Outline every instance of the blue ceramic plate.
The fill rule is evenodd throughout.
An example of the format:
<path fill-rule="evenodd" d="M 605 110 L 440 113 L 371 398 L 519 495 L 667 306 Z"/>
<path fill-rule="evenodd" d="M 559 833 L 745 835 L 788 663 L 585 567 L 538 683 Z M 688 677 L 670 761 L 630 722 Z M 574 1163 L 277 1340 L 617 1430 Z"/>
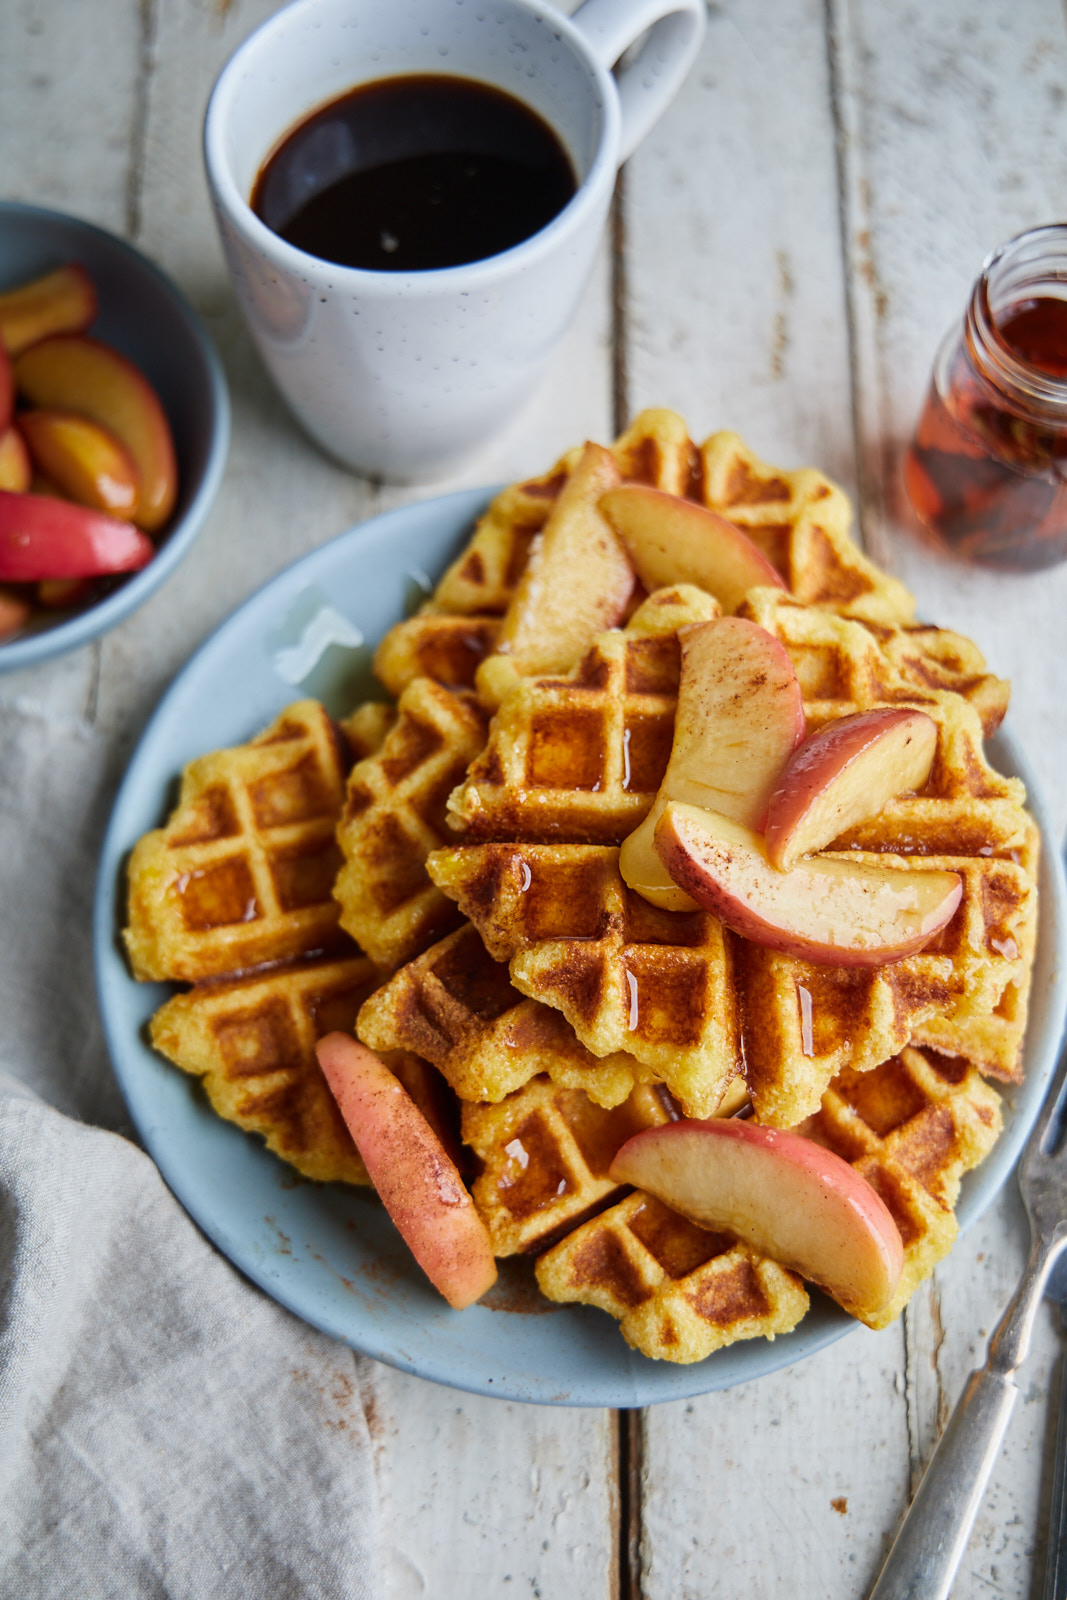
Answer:
<path fill-rule="evenodd" d="M 193 1218 L 231 1261 L 270 1295 L 316 1327 L 401 1370 L 484 1395 L 555 1404 L 635 1407 L 725 1388 L 793 1363 L 857 1326 L 821 1296 L 794 1334 L 735 1345 L 689 1367 L 648 1360 L 628 1350 L 610 1317 L 594 1309 L 550 1306 L 532 1290 L 528 1266 L 507 1270 L 486 1303 L 455 1313 L 427 1286 L 379 1205 L 367 1193 L 300 1180 L 260 1143 L 213 1115 L 199 1086 L 147 1047 L 144 1024 L 170 990 L 132 981 L 118 946 L 126 855 L 140 834 L 165 820 L 180 767 L 197 754 L 247 739 L 303 693 L 320 697 L 334 713 L 345 713 L 367 692 L 369 652 L 389 626 L 409 611 L 413 591 L 440 573 L 461 546 L 489 495 L 474 490 L 391 512 L 348 532 L 299 561 L 246 602 L 198 652 L 172 686 L 147 728 L 120 790 L 105 845 L 94 913 L 99 993 L 112 1059 L 136 1126 L 166 1180 Z M 988 1162 L 965 1179 L 958 1215 L 966 1228 L 988 1205 L 1012 1169 L 1055 1065 L 1065 1005 L 1065 982 L 1060 966 L 1065 904 L 1060 862 L 1029 772 L 1009 736 L 995 740 L 994 760 L 1026 781 L 1046 841 L 1040 933 L 1024 1087 L 1006 1096 L 1007 1130 Z M 341 640 L 318 655 L 324 637 Z"/>
<path fill-rule="evenodd" d="M 88 643 L 126 618 L 156 591 L 184 557 L 202 527 L 220 483 L 228 449 L 230 420 L 228 393 L 219 359 L 199 320 L 176 286 L 144 256 L 116 236 L 74 217 L 15 202 L 0 202 L 0 291 L 14 287 L 74 260 L 86 268 L 97 290 L 100 310 L 89 335 L 112 345 L 139 367 L 158 392 L 173 431 L 179 474 L 179 495 L 172 518 L 161 536 L 157 553 L 144 569 L 122 580 L 109 595 L 81 612 L 41 614 L 24 635 L 0 644 L 0 673 L 36 664 Z"/>

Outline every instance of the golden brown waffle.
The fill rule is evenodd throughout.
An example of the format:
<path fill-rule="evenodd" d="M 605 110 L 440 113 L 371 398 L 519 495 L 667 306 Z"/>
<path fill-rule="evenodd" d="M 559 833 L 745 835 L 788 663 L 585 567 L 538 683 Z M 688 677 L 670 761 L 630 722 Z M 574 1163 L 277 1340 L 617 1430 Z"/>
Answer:
<path fill-rule="evenodd" d="M 445 807 L 449 795 L 485 742 L 485 722 L 471 696 L 456 695 L 427 678 L 418 678 L 409 683 L 397 705 L 397 717 L 377 752 L 356 764 L 350 775 L 336 838 L 344 861 L 333 885 L 342 925 L 381 968 L 394 969 L 459 922 L 454 908 L 431 883 L 424 868 L 425 856 L 446 838 Z"/>
<path fill-rule="evenodd" d="M 397 715 L 395 706 L 387 702 L 365 702 L 338 724 L 347 743 L 353 762 L 360 761 L 377 752 L 381 747 L 388 733 L 395 723 Z"/>
<path fill-rule="evenodd" d="M 151 1044 L 181 1069 L 202 1079 L 213 1109 L 225 1119 L 266 1138 L 267 1147 L 310 1179 L 365 1184 L 370 1181 L 315 1057 L 315 1040 L 335 1029 L 351 1031 L 359 1006 L 379 979 L 373 964 L 362 957 L 270 969 L 256 977 L 199 985 L 166 1001 L 150 1021 Z"/>
<path fill-rule="evenodd" d="M 857 548 L 850 535 L 852 508 L 845 493 L 817 470 L 781 471 L 760 461 L 734 432 L 720 432 L 711 436 L 702 447 L 702 502 L 746 532 L 781 574 L 791 594 L 801 603 L 833 610 L 847 609 L 852 615 L 876 622 L 896 623 L 911 620 L 915 601 L 902 584 L 879 569 Z"/>
<path fill-rule="evenodd" d="M 139 980 L 197 980 L 346 945 L 331 889 L 341 860 L 334 835 L 344 793 L 347 752 L 322 705 L 310 700 L 292 705 L 250 743 L 197 758 L 185 768 L 177 806 L 164 828 L 143 835 L 134 848 L 129 867 L 128 925 L 124 937 L 134 973 Z"/>
<path fill-rule="evenodd" d="M 815 1109 L 830 1079 L 847 1063 L 870 1068 L 900 1050 L 926 1020 L 953 1012 L 978 970 L 994 985 L 987 963 L 1004 979 L 1019 969 L 977 940 L 985 881 L 979 863 L 965 862 L 964 900 L 941 948 L 930 948 L 897 963 L 871 968 L 818 967 L 737 938 L 709 914 L 668 912 L 652 906 L 624 884 L 618 870 L 618 850 L 609 847 L 488 844 L 442 849 L 427 862 L 432 877 L 474 922 L 493 957 L 509 961 L 511 978 L 520 992 L 561 1010 L 583 1044 L 597 1055 L 626 1050 L 667 1086 L 687 1116 L 715 1115 L 742 1069 L 760 1121 L 788 1128 Z M 941 870 L 946 864 L 938 858 L 909 863 L 918 870 Z M 1022 922 L 1033 903 L 1028 898 L 1017 914 Z"/>
<path fill-rule="evenodd" d="M 402 1049 L 413 1050 L 437 1066 L 456 1093 L 465 1101 L 499 1101 L 541 1072 L 559 1086 L 582 1089 L 599 1106 L 610 1108 L 625 1100 L 642 1072 L 634 1057 L 620 1053 L 601 1060 L 586 1050 L 560 1012 L 523 996 L 511 983 L 506 965 L 493 961 L 476 931 L 468 923 L 410 962 L 368 999 L 359 1016 L 357 1031 L 363 1043 L 378 1052 Z"/>
<path fill-rule="evenodd" d="M 680 666 L 677 629 L 719 615 L 718 603 L 690 585 L 660 590 L 643 602 L 624 629 L 602 633 L 570 675 L 528 678 L 510 691 L 493 720 L 488 746 L 448 802 L 450 827 L 467 838 L 556 840 L 583 843 L 618 843 L 639 824 L 652 805 L 670 754 Z"/>
<path fill-rule="evenodd" d="M 608 1176 L 608 1168 L 621 1145 L 638 1131 L 672 1121 L 672 1110 L 653 1086 L 638 1085 L 624 1102 L 612 1109 L 599 1108 L 580 1090 L 566 1088 L 538 1076 L 497 1105 L 463 1105 L 461 1134 L 482 1165 L 472 1188 L 474 1202 L 489 1231 L 495 1255 L 502 1256 L 539 1249 L 623 1192 L 620 1185 Z"/>
<path fill-rule="evenodd" d="M 477 667 L 495 648 L 502 621 L 496 616 L 439 615 L 431 613 L 420 613 L 393 626 L 384 637 L 374 656 L 374 671 L 388 692 L 399 696 L 415 677 L 426 677 L 452 689 L 473 689 Z"/>
<path fill-rule="evenodd" d="M 845 494 L 817 471 L 782 472 L 759 461 L 733 433 L 717 433 L 699 448 L 679 414 L 662 408 L 643 411 L 609 449 L 621 477 L 704 503 L 742 528 L 765 551 L 799 599 L 835 609 L 845 608 L 873 622 L 907 621 L 914 608 L 906 589 L 870 563 L 850 538 L 851 509 Z M 414 675 L 426 675 L 452 686 L 469 686 L 481 659 L 493 649 L 497 629 L 522 579 L 535 537 L 542 531 L 580 461 L 581 446 L 566 453 L 547 474 L 504 489 L 480 520 L 468 545 L 446 573 L 419 616 L 397 626 L 382 642 L 376 661 L 379 677 L 397 695 Z M 456 628 L 456 617 L 466 617 L 471 625 L 464 631 Z M 491 694 L 490 703 L 499 703 L 500 691 Z"/>
<path fill-rule="evenodd" d="M 683 1363 L 696 1362 L 736 1341 L 788 1332 L 800 1323 L 810 1302 L 800 1278 L 727 1235 L 709 1232 L 684 1219 L 653 1196 L 636 1191 L 582 1226 L 539 1258 L 535 1272 L 542 1291 L 553 1301 L 595 1305 L 617 1318 L 626 1343 L 648 1357 Z"/>
<path fill-rule="evenodd" d="M 918 1285 L 951 1248 L 958 1230 L 954 1212 L 962 1175 L 979 1164 L 991 1150 L 1003 1126 L 1000 1097 L 967 1062 L 926 1049 L 909 1048 L 869 1072 L 846 1071 L 836 1079 L 824 1097 L 820 1110 L 796 1130 L 848 1160 L 877 1191 L 896 1220 L 904 1245 L 904 1270 L 893 1302 L 868 1325 L 883 1328 L 899 1314 Z"/>

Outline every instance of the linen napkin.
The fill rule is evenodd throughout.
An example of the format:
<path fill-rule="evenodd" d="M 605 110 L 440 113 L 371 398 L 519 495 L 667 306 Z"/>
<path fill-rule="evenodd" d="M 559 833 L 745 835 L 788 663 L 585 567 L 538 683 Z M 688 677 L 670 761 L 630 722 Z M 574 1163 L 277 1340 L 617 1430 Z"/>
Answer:
<path fill-rule="evenodd" d="M 349 1349 L 315 1332 L 250 1285 L 205 1239 L 167 1189 L 150 1159 L 128 1139 L 89 1122 L 128 1127 L 106 1055 L 95 1007 L 89 923 L 95 864 L 113 789 L 117 751 L 85 723 L 9 701 L 0 714 L 0 1595 L 16 1600 L 196 1600 L 252 1596 L 257 1600 L 381 1600 L 378 1499 L 372 1448 L 358 1388 L 360 1364 Z"/>

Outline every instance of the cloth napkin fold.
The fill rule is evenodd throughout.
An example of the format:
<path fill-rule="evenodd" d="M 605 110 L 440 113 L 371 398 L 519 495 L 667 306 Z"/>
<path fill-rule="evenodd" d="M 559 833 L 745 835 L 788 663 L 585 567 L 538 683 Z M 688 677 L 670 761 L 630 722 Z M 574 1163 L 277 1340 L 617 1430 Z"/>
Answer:
<path fill-rule="evenodd" d="M 259 1600 L 380 1600 L 379 1515 L 373 1451 L 357 1386 L 357 1364 L 350 1350 L 312 1331 L 245 1281 L 207 1242 L 168 1191 L 148 1156 L 116 1134 L 74 1122 L 0 1076 L 0 1594 L 24 1600 L 142 1600 L 200 1600 L 252 1596 Z"/>

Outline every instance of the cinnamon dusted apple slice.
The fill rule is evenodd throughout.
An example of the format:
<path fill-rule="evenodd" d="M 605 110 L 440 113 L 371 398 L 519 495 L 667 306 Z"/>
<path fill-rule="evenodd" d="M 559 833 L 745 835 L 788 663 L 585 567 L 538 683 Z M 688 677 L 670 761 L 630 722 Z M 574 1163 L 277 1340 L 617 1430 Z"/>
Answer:
<path fill-rule="evenodd" d="M 10 354 L 15 355 L 36 342 L 57 333 L 82 332 L 92 324 L 98 309 L 96 290 L 87 272 L 77 263 L 64 266 L 38 278 L 0 294 L 0 339 Z"/>
<path fill-rule="evenodd" d="M 751 828 L 761 827 L 769 798 L 787 760 L 804 736 L 805 722 L 801 692 L 791 660 L 781 643 L 759 626 L 741 618 L 721 618 L 689 627 L 681 633 L 682 667 L 671 756 L 652 812 L 621 846 L 620 871 L 627 884 L 646 899 L 669 910 L 694 910 L 694 901 L 675 884 L 653 847 L 654 829 L 671 799 L 713 808 Z"/>
<path fill-rule="evenodd" d="M 0 489 L 22 493 L 29 489 L 32 479 L 32 463 L 24 440 L 17 426 L 13 425 L 0 434 Z"/>
<path fill-rule="evenodd" d="M 34 464 L 69 500 L 135 522 L 139 500 L 139 474 L 129 452 L 111 432 L 89 418 L 73 413 L 40 409 L 21 413 L 18 425 L 28 446 Z"/>
<path fill-rule="evenodd" d="M 81 414 L 113 433 L 129 452 L 138 470 L 140 489 L 137 524 L 150 533 L 162 527 L 172 512 L 177 492 L 177 468 L 171 430 L 158 396 L 138 369 L 110 346 L 80 335 L 55 335 L 28 348 L 15 362 L 16 381 L 20 392 L 32 407 Z"/>
<path fill-rule="evenodd" d="M 497 1271 L 488 1233 L 457 1170 L 431 1126 L 396 1077 L 373 1052 L 347 1034 L 334 1031 L 319 1041 L 316 1047 L 319 1063 L 379 1196 L 422 1270 L 453 1307 L 460 1310 L 480 1298 L 496 1280 Z"/>
<path fill-rule="evenodd" d="M 670 802 L 655 832 L 655 848 L 675 883 L 742 938 L 825 966 L 878 966 L 918 952 L 951 918 L 963 895 L 960 875 L 939 870 L 904 869 L 822 856 L 801 861 L 791 872 L 781 873 L 770 864 L 762 836 L 726 817 L 694 806 Z"/>
<path fill-rule="evenodd" d="M 608 491 L 600 498 L 600 508 L 625 544 L 641 582 L 650 591 L 667 585 L 690 582 L 717 597 L 726 612 L 734 612 L 748 590 L 757 586 L 786 587 L 780 575 L 755 544 L 735 525 L 699 504 L 649 486 L 626 483 Z"/>
<path fill-rule="evenodd" d="M 156 551 L 150 540 L 130 524 L 79 505 L 42 495 L 0 491 L 0 582 L 30 582 L 46 579 L 86 578 L 136 570 L 146 565 Z"/>
<path fill-rule="evenodd" d="M 635 1134 L 618 1150 L 608 1175 L 654 1195 L 699 1226 L 732 1234 L 825 1290 L 847 1310 L 866 1320 L 885 1309 L 896 1290 L 903 1264 L 902 1237 L 888 1209 L 873 1187 L 840 1156 L 801 1136 L 744 1121 L 715 1119 L 707 1121 L 681 1120 Z"/>
<path fill-rule="evenodd" d="M 888 801 L 905 792 L 920 789 L 929 777 L 937 745 L 937 725 L 926 713 L 910 708 L 882 708 L 847 716 L 824 726 L 797 748 L 783 770 L 768 807 L 765 830 L 768 859 L 781 871 L 789 871 L 801 857 L 822 850 L 849 828 L 877 816 Z"/>
<path fill-rule="evenodd" d="M 618 469 L 609 450 L 589 442 L 565 484 L 542 531 L 535 538 L 528 561 L 501 625 L 495 652 L 480 665 L 477 676 L 478 691 L 487 704 L 497 705 L 521 676 L 566 671 L 574 667 L 595 635 L 616 625 L 622 617 L 634 587 L 634 573 L 626 551 L 596 504 L 607 486 L 618 482 Z"/>

